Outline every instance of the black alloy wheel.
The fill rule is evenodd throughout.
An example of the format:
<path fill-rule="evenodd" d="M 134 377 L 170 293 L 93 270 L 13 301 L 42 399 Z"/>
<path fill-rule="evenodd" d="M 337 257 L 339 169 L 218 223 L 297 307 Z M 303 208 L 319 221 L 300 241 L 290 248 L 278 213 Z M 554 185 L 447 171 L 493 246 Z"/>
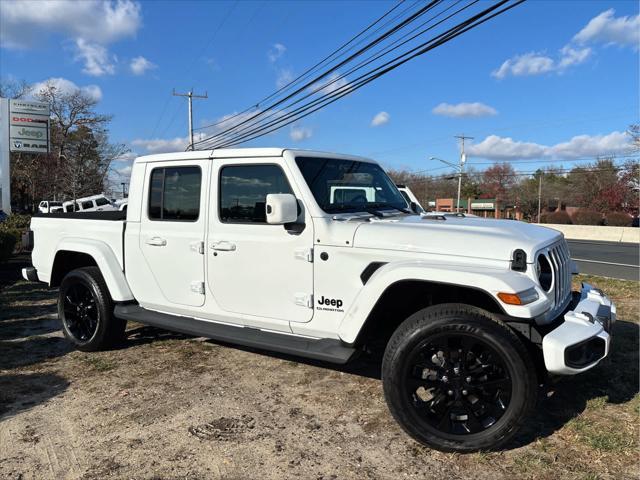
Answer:
<path fill-rule="evenodd" d="M 409 317 L 397 328 L 386 346 L 382 368 L 382 378 L 385 397 L 391 413 L 403 429 L 418 442 L 439 450 L 449 452 L 467 452 L 498 449 L 509 442 L 518 432 L 535 405 L 538 391 L 538 381 L 533 359 L 525 345 L 510 327 L 485 310 L 464 304 L 439 304 L 422 309 Z"/>
<path fill-rule="evenodd" d="M 423 341 L 414 348 L 409 355 L 405 381 L 406 393 L 414 410 L 425 422 L 425 426 L 446 435 L 460 435 L 475 434 L 493 426 L 504 414 L 510 403 L 512 391 L 512 383 L 505 361 L 490 345 L 471 335 L 443 333 Z"/>
<path fill-rule="evenodd" d="M 96 333 L 99 321 L 99 311 L 96 304 L 96 299 L 90 288 L 82 283 L 78 282 L 69 286 L 65 293 L 63 303 L 63 310 L 64 314 L 62 319 L 67 329 L 77 342 L 81 343 L 85 343 L 91 340 Z"/>
<path fill-rule="evenodd" d="M 60 286 L 58 300 L 58 315 L 62 322 L 62 329 L 66 338 L 74 344 L 77 349 L 84 351 L 94 351 L 108 349 L 122 343 L 125 337 L 126 320 L 120 319 L 114 316 L 114 305 L 105 281 L 98 267 L 90 266 L 76 269 L 69 272 L 63 279 Z"/>

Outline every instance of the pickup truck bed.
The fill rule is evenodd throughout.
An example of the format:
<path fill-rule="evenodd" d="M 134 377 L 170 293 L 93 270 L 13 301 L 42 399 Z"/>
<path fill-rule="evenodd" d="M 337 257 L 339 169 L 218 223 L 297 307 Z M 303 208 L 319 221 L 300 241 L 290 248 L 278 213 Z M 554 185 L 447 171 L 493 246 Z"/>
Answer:
<path fill-rule="evenodd" d="M 32 218 L 31 229 L 34 233 L 33 242 L 38 244 L 38 248 L 33 251 L 33 265 L 37 267 L 39 281 L 51 282 L 51 266 L 55 264 L 50 259 L 61 253 L 58 243 L 62 238 L 67 245 L 75 243 L 86 244 L 87 238 L 92 238 L 106 243 L 115 255 L 121 271 L 124 269 L 124 255 L 123 238 L 126 221 L 126 211 L 105 211 L 103 212 L 85 212 L 37 214 Z"/>

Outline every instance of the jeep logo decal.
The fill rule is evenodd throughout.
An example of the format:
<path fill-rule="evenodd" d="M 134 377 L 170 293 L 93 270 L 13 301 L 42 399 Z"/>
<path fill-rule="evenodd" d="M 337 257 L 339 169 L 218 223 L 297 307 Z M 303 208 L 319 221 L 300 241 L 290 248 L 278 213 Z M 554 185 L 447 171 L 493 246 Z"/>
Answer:
<path fill-rule="evenodd" d="M 322 295 L 318 300 L 318 306 L 319 304 L 318 310 L 335 311 L 342 312 L 343 301 L 340 299 L 330 298 L 326 298 Z"/>

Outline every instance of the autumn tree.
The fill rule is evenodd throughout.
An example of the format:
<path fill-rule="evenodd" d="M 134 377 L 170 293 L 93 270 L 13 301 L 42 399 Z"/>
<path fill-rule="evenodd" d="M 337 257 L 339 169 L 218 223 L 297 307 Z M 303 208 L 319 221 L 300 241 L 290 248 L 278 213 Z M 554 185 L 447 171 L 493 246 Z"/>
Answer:
<path fill-rule="evenodd" d="M 503 162 L 494 164 L 488 168 L 482 173 L 481 180 L 479 187 L 483 193 L 487 198 L 495 198 L 499 200 L 505 200 L 508 198 L 512 188 L 517 184 L 517 177 L 515 171 L 510 163 Z"/>

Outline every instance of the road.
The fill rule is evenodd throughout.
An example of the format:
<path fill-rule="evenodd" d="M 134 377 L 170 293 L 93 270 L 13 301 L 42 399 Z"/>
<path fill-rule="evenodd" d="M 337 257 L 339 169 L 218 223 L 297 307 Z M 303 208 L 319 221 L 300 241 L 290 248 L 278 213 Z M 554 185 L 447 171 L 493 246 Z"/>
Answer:
<path fill-rule="evenodd" d="M 640 245 L 631 243 L 605 242 L 600 242 L 581 240 L 568 240 L 571 256 L 578 265 L 581 273 L 600 275 L 608 277 L 629 280 L 639 280 L 640 264 L 639 266 Z"/>

